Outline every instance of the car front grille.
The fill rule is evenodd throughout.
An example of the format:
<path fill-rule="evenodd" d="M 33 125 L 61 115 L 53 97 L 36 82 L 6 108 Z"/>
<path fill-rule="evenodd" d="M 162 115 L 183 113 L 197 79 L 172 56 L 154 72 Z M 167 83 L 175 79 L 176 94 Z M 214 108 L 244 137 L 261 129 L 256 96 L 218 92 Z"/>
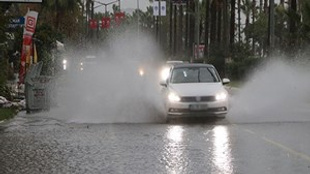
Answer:
<path fill-rule="evenodd" d="M 216 96 L 193 96 L 195 97 L 191 96 L 187 96 L 185 97 L 181 97 L 181 100 L 179 101 L 184 102 L 211 102 L 216 100 L 215 97 Z"/>

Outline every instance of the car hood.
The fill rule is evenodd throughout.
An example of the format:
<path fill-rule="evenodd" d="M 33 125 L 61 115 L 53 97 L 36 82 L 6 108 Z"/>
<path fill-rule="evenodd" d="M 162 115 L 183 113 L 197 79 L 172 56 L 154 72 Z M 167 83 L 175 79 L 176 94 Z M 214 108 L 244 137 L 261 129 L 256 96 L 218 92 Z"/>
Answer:
<path fill-rule="evenodd" d="M 169 86 L 169 90 L 172 91 L 181 96 L 211 96 L 215 95 L 219 92 L 226 91 L 223 86 L 222 83 L 218 82 L 220 83 L 195 83 L 177 84 L 170 84 Z"/>

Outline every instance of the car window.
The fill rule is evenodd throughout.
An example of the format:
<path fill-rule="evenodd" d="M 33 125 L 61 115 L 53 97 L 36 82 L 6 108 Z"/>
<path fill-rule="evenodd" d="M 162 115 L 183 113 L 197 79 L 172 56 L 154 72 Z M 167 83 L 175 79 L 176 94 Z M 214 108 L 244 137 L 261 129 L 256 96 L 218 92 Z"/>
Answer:
<path fill-rule="evenodd" d="M 180 68 L 177 68 L 173 69 L 170 82 L 173 83 L 203 83 L 214 82 L 218 82 L 221 80 L 220 79 L 217 74 L 215 69 L 214 68 L 206 67 L 184 67 Z"/>

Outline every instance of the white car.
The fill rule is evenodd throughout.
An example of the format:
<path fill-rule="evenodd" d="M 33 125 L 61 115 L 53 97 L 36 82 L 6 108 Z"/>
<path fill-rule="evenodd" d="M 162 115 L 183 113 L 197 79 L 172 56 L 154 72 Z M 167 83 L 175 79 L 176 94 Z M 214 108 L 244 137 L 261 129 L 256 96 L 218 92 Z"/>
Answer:
<path fill-rule="evenodd" d="M 171 67 L 168 79 L 160 83 L 163 88 L 163 92 L 165 99 L 165 103 L 167 115 L 167 119 L 182 117 L 193 116 L 208 116 L 225 117 L 228 111 L 228 93 L 223 85 L 227 84 L 231 81 L 225 78 L 222 80 L 219 75 L 217 71 L 213 65 L 205 64 L 197 64 L 189 63 L 187 64 L 177 64 Z"/>
<path fill-rule="evenodd" d="M 172 61 L 167 61 L 165 65 L 162 67 L 161 72 L 161 80 L 165 80 L 169 77 L 169 73 L 170 69 L 173 65 L 184 63 L 185 63 L 184 61 L 176 60 L 170 60 Z"/>

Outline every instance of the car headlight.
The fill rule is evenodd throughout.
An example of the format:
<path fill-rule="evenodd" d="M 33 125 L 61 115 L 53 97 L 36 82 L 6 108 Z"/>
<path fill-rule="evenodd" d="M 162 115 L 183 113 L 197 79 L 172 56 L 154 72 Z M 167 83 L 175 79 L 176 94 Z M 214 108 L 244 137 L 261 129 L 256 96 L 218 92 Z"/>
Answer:
<path fill-rule="evenodd" d="M 62 63 L 65 65 L 67 64 L 67 60 L 65 58 Z"/>
<path fill-rule="evenodd" d="M 181 99 L 178 95 L 172 92 L 170 94 L 169 92 L 168 98 L 170 102 L 179 102 Z"/>
<path fill-rule="evenodd" d="M 139 75 L 142 76 L 144 75 L 144 71 L 141 67 L 139 70 Z"/>
<path fill-rule="evenodd" d="M 228 99 L 227 98 L 227 93 L 223 92 L 221 92 L 217 94 L 216 95 L 215 97 L 217 101 L 224 100 Z"/>

